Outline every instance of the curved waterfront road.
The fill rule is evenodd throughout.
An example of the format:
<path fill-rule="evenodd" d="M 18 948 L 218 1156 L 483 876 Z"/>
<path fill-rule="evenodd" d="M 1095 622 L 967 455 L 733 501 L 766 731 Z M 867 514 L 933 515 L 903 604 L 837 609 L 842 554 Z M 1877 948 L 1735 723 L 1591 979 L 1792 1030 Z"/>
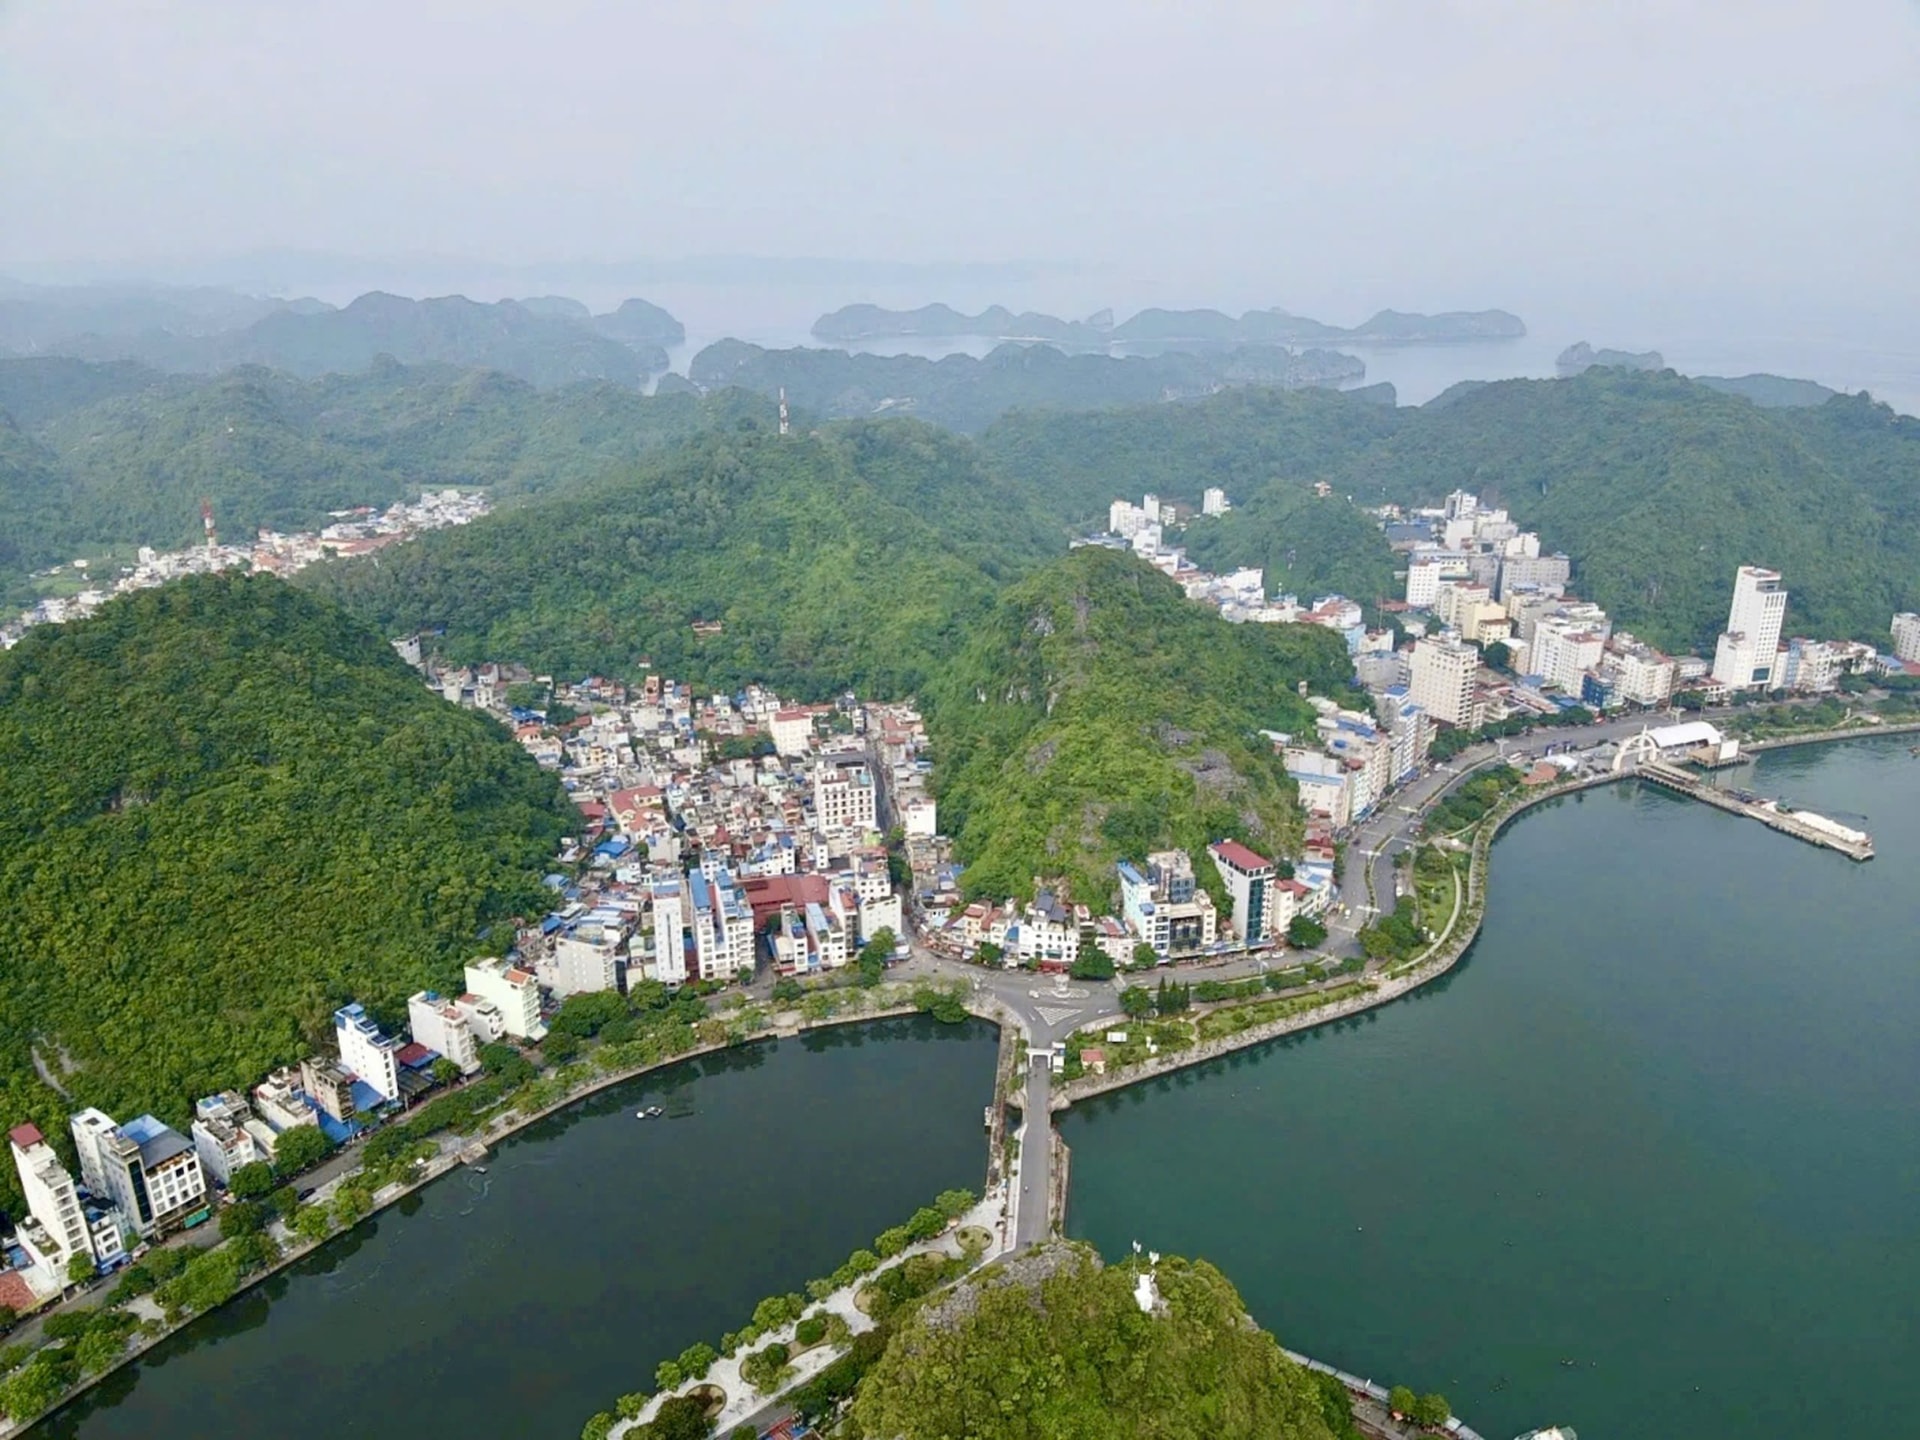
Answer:
<path fill-rule="evenodd" d="M 1722 709 L 1686 715 L 1637 715 L 1579 727 L 1559 727 L 1472 747 L 1402 785 L 1388 796 L 1386 804 L 1346 835 L 1338 875 L 1340 910 L 1328 920 L 1328 954 L 1359 954 L 1358 932 L 1377 912 L 1392 910 L 1396 896 L 1395 856 L 1416 846 L 1426 811 L 1476 770 L 1503 758 L 1532 762 L 1551 752 L 1583 751 L 1639 733 L 1644 728 L 1685 719 L 1709 719 L 1733 712 Z M 1011 1013 L 1030 1044 L 1022 1106 L 1025 1121 L 1014 1184 L 1016 1248 L 1044 1239 L 1049 1231 L 1052 1170 L 1051 1078 L 1047 1057 L 1054 1042 L 1101 1019 L 1119 1019 L 1118 990 L 1129 981 L 1054 983 L 1027 972 L 991 970 L 938 956 L 911 940 L 912 957 L 902 968 L 905 973 L 969 979 L 977 998 L 991 998 Z M 1264 958 L 1243 956 L 1200 963 L 1208 979 L 1231 979 L 1264 971 L 1271 962 Z"/>

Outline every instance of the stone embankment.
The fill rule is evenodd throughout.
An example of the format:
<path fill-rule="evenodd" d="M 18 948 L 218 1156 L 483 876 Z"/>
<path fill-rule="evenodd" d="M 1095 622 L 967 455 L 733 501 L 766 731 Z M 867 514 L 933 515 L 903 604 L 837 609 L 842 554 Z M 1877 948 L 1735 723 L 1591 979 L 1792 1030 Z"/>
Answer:
<path fill-rule="evenodd" d="M 1482 920 L 1491 842 L 1514 818 L 1537 805 L 1629 777 L 1616 773 L 1565 782 L 1524 794 L 1492 818 L 1482 821 L 1472 847 L 1465 895 L 1439 937 L 1419 957 L 1367 979 L 1368 992 L 1177 1051 L 1163 1053 L 1124 1070 L 1098 1076 L 1084 1076 L 1062 1085 L 1054 1092 L 1052 1109 L 1061 1111 L 1076 1102 L 1209 1061 L 1255 1045 L 1355 1015 L 1397 999 L 1449 972 L 1463 957 L 1476 937 Z"/>

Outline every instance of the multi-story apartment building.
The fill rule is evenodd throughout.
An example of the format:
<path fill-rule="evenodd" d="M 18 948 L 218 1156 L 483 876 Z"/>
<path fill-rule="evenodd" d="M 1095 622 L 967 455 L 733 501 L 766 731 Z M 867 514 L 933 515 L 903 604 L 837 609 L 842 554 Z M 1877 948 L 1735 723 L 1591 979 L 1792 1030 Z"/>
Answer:
<path fill-rule="evenodd" d="M 691 901 L 690 925 L 700 980 L 730 981 L 743 972 L 751 977 L 754 969 L 754 941 L 751 910 L 737 881 L 729 872 L 720 869 L 711 880 L 697 870 L 687 877 Z"/>
<path fill-rule="evenodd" d="M 358 1105 L 352 1091 L 355 1076 L 336 1060 L 315 1056 L 302 1061 L 300 1072 L 302 1090 L 324 1114 L 340 1124 L 346 1124 L 358 1113 Z"/>
<path fill-rule="evenodd" d="M 814 821 L 816 828 L 824 832 L 849 831 L 864 833 L 875 829 L 877 821 L 876 793 L 872 774 L 863 760 L 839 757 L 824 759 L 816 764 L 813 774 Z"/>
<path fill-rule="evenodd" d="M 1615 696 L 1622 703 L 1649 706 L 1665 705 L 1671 698 L 1677 668 L 1673 660 L 1623 631 L 1610 638 L 1600 665 L 1608 678 Z"/>
<path fill-rule="evenodd" d="M 1583 675 L 1598 669 L 1606 637 L 1589 627 L 1584 616 L 1557 613 L 1541 617 L 1536 624 L 1529 655 L 1530 672 L 1541 676 L 1544 684 L 1576 697 L 1582 694 Z"/>
<path fill-rule="evenodd" d="M 1718 637 L 1712 671 L 1713 681 L 1731 688 L 1774 688 L 1779 660 L 1780 640 L 1788 597 L 1780 573 L 1755 566 L 1741 566 L 1737 572 L 1726 631 Z"/>
<path fill-rule="evenodd" d="M 410 996 L 408 1003 L 409 1027 L 413 1039 L 456 1064 L 464 1074 L 472 1074 L 480 1068 L 479 1043 L 468 1017 L 458 1004 L 429 989 Z"/>
<path fill-rule="evenodd" d="M 1216 915 L 1211 897 L 1196 884 L 1190 856 L 1180 850 L 1150 853 L 1144 870 L 1127 861 L 1118 865 L 1125 921 L 1132 933 L 1162 956 L 1202 949 L 1216 940 Z"/>
<path fill-rule="evenodd" d="M 650 962 L 652 978 L 669 985 L 684 984 L 689 977 L 685 931 L 687 923 L 686 883 L 679 875 L 655 877 L 650 883 L 648 913 L 651 924 Z"/>
<path fill-rule="evenodd" d="M 1414 643 L 1410 664 L 1411 678 L 1410 697 L 1431 719 L 1463 728 L 1474 728 L 1480 723 L 1473 685 L 1480 661 L 1480 652 L 1445 632 L 1438 636 L 1423 637 Z"/>
<path fill-rule="evenodd" d="M 88 1189 L 98 1196 L 109 1198 L 127 1226 L 146 1239 L 172 1231 L 205 1203 L 207 1186 L 200 1160 L 191 1141 L 148 1114 L 119 1127 L 97 1110 L 89 1110 L 72 1117 L 72 1128 Z"/>
<path fill-rule="evenodd" d="M 538 981 L 532 973 L 495 956 L 473 961 L 464 968 L 468 993 L 492 1004 L 500 1014 L 506 1035 L 525 1040 L 540 1040 L 547 1032 L 542 1018 Z"/>
<path fill-rule="evenodd" d="M 252 1117 L 246 1101 L 238 1092 L 228 1091 L 201 1098 L 195 1102 L 195 1117 L 190 1127 L 190 1133 L 204 1173 L 212 1183 L 224 1188 L 230 1185 L 233 1172 L 245 1165 L 270 1159 L 270 1149 L 262 1146 L 246 1124 Z"/>
<path fill-rule="evenodd" d="M 1894 615 L 1891 626 L 1891 635 L 1894 655 L 1900 660 L 1909 664 L 1920 663 L 1920 613 L 1902 612 Z"/>
<path fill-rule="evenodd" d="M 334 1015 L 335 1037 L 342 1066 L 388 1102 L 401 1098 L 397 1053 L 402 1047 L 402 1041 L 384 1034 L 358 1002 L 339 1008 Z"/>
<path fill-rule="evenodd" d="M 1232 900 L 1231 922 L 1236 933 L 1250 946 L 1272 940 L 1271 909 L 1277 872 L 1272 862 L 1236 841 L 1222 840 L 1208 848 Z"/>
<path fill-rule="evenodd" d="M 578 993 L 591 993 L 618 989 L 626 936 L 623 929 L 616 924 L 591 920 L 574 927 L 555 941 L 550 956 L 539 968 L 540 976 L 557 1001 Z"/>
<path fill-rule="evenodd" d="M 62 1264 L 78 1253 L 95 1256 L 90 1227 L 75 1182 L 36 1126 L 29 1123 L 16 1126 L 9 1132 L 13 1158 L 29 1213 L 40 1223 L 58 1252 L 57 1261 Z"/>

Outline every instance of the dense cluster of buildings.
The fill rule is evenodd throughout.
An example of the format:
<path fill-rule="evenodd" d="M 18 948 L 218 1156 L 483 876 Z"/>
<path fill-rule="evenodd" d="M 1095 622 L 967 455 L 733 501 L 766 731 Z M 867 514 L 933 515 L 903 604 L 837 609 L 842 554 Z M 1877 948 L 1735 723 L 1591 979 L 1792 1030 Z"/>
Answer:
<path fill-rule="evenodd" d="M 1615 627 L 1605 610 L 1570 593 L 1571 565 L 1565 554 L 1543 553 L 1538 535 L 1520 530 L 1505 510 L 1483 508 L 1476 495 L 1458 490 L 1438 508 L 1404 513 L 1391 506 L 1380 513 L 1390 544 L 1407 558 L 1407 582 L 1399 609 L 1415 642 L 1408 653 L 1372 662 L 1374 678 L 1404 680 L 1412 697 L 1434 721 L 1468 728 L 1517 712 L 1545 713 L 1576 704 L 1597 710 L 1665 706 L 1682 689 L 1698 690 L 1705 701 L 1717 702 L 1743 691 L 1829 692 L 1846 676 L 1889 671 L 1913 662 L 1901 644 L 1920 657 L 1920 618 L 1895 616 L 1893 657 L 1861 643 L 1785 636 L 1787 593 L 1780 573 L 1750 565 L 1737 569 L 1726 629 L 1718 638 L 1712 662 L 1696 655 L 1668 656 Z M 1504 676 L 1480 668 L 1494 644 L 1501 645 Z"/>
<path fill-rule="evenodd" d="M 280 1138 L 291 1129 L 313 1127 L 338 1144 L 361 1132 L 371 1119 L 402 1109 L 436 1084 L 436 1062 L 445 1058 L 463 1075 L 479 1070 L 479 1046 L 506 1037 L 537 1039 L 544 1034 L 538 986 L 507 959 L 480 959 L 466 967 L 467 992 L 451 1000 L 425 990 L 409 999 L 412 1039 L 386 1035 L 360 1004 L 344 1005 L 333 1015 L 335 1054 L 316 1055 L 266 1076 L 248 1096 L 230 1090 L 196 1099 L 188 1133 L 184 1135 L 148 1113 L 123 1124 L 94 1107 L 72 1114 L 69 1128 L 79 1172 L 77 1180 L 36 1125 L 22 1123 L 10 1132 L 13 1158 L 29 1213 L 17 1225 L 5 1272 L 11 1293 L 36 1302 L 61 1293 L 85 1259 L 95 1270 L 111 1269 L 142 1244 L 206 1220 L 215 1196 L 244 1165 L 274 1160 Z"/>
<path fill-rule="evenodd" d="M 167 553 L 140 546 L 136 563 L 109 579 L 91 575 L 88 560 L 72 560 L 71 569 L 88 584 L 71 597 L 49 597 L 0 627 L 0 647 L 10 647 L 32 626 L 87 617 L 114 595 L 155 587 L 184 576 L 239 569 L 287 575 L 323 560 L 359 555 L 411 539 L 426 531 L 465 524 L 489 512 L 490 504 L 481 493 L 447 489 L 423 493 L 418 501 L 397 503 L 382 511 L 369 506 L 331 513 L 331 523 L 318 531 L 285 534 L 262 529 L 250 545 L 219 545 L 208 514 L 206 543 Z"/>
<path fill-rule="evenodd" d="M 561 856 L 580 876 L 550 876 L 558 904 L 516 938 L 515 960 L 550 997 L 626 988 L 637 980 L 723 983 L 751 975 L 762 952 L 782 975 L 805 975 L 844 968 L 882 932 L 904 933 L 903 901 L 885 835 L 897 831 L 902 859 L 934 890 L 957 883 L 928 792 L 925 728 L 911 705 L 863 704 L 850 695 L 830 704 L 798 705 L 754 684 L 733 695 L 695 695 L 687 685 L 653 674 L 635 688 L 593 680 L 556 687 L 509 665 L 454 669 L 426 666 L 428 682 L 452 700 L 500 712 L 538 762 L 558 771 L 581 814 L 581 833 Z M 515 686 L 535 685 L 580 716 L 561 725 L 509 701 Z M 418 651 L 403 642 L 401 653 L 419 664 Z"/>

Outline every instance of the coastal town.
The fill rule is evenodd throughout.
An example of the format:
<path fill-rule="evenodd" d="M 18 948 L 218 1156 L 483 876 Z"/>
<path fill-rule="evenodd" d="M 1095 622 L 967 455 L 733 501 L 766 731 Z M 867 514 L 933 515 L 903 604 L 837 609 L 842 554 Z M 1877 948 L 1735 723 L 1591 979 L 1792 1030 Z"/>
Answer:
<path fill-rule="evenodd" d="M 1159 850 L 1116 863 L 1110 909 L 1076 902 L 1057 878 L 1037 875 L 1027 897 L 974 895 L 940 815 L 928 729 L 912 701 L 801 702 L 758 685 L 716 695 L 652 672 L 637 682 L 540 676 L 511 661 L 450 665 L 420 635 L 394 639 L 394 650 L 446 702 L 493 714 L 538 764 L 556 773 L 580 819 L 546 875 L 550 907 L 464 966 L 457 994 L 421 989 L 385 1018 L 352 1001 L 333 1012 L 330 1046 L 234 1090 L 190 1098 L 186 1133 L 147 1112 L 124 1122 L 93 1107 L 72 1113 L 68 1135 L 78 1174 L 36 1124 L 15 1124 L 9 1144 L 27 1207 L 6 1250 L 0 1304 L 21 1316 L 66 1298 L 236 1204 L 399 1122 L 424 1101 L 469 1083 L 504 1046 L 563 1063 L 576 1043 L 553 1027 L 579 997 L 687 994 L 698 1003 L 754 986 L 791 1005 L 813 985 L 867 982 L 900 963 L 991 973 L 1052 972 L 1055 1012 L 994 991 L 1026 1024 L 1035 1066 L 1024 1108 L 1042 1122 L 993 1251 L 1043 1238 L 1058 1207 L 1046 1157 L 1047 1077 L 1072 1087 L 1174 1059 L 1161 1048 L 1206 1047 L 1246 1026 L 1297 1024 L 1377 1002 L 1381 978 L 1404 984 L 1406 953 L 1375 951 L 1366 930 L 1404 892 L 1399 877 L 1382 887 L 1373 862 L 1389 848 L 1366 829 L 1422 782 L 1428 805 L 1452 778 L 1435 759 L 1513 725 L 1588 725 L 1602 716 L 1703 709 L 1770 692 L 1823 696 L 1854 680 L 1920 674 L 1920 616 L 1894 616 L 1891 649 L 1782 636 L 1787 595 L 1778 572 L 1742 566 L 1714 658 L 1660 655 L 1569 592 L 1570 562 L 1464 491 L 1436 509 L 1375 515 L 1407 565 L 1406 595 L 1375 610 L 1341 596 L 1268 596 L 1259 570 L 1205 574 L 1168 538 L 1230 507 L 1216 489 L 1197 514 L 1153 497 L 1113 503 L 1108 530 L 1081 543 L 1131 550 L 1229 623 L 1321 625 L 1342 635 L 1354 672 L 1348 696 L 1311 698 L 1313 730 L 1265 735 L 1297 789 L 1304 836 L 1296 854 L 1267 856 L 1226 835 L 1197 852 Z M 115 588 L 141 588 L 209 568 L 290 569 L 485 514 L 485 500 L 449 491 L 377 516 L 358 511 L 319 533 L 143 558 Z M 1686 759 L 1729 741 L 1700 723 L 1643 729 L 1647 759 Z M 1186 1021 L 1196 988 L 1203 1003 L 1278 995 L 1241 1019 Z M 1541 755 L 1526 784 L 1550 783 L 1593 756 Z M 1069 981 L 1114 981 L 1109 1002 Z M 1821 817 L 1786 817 L 1774 828 L 1818 829 Z M 1362 887 L 1342 852 L 1360 846 Z M 1208 968 L 1196 984 L 1168 966 Z"/>
<path fill-rule="evenodd" d="M 466 524 L 491 512 L 491 503 L 484 493 L 447 488 L 423 492 L 416 502 L 397 502 L 382 510 L 370 505 L 332 512 L 329 524 L 314 532 L 285 533 L 261 529 L 250 544 L 220 543 L 210 502 L 202 502 L 203 543 L 183 549 L 163 552 L 141 545 L 133 565 L 120 567 L 110 577 L 103 566 L 80 557 L 34 576 L 35 580 L 71 592 L 49 595 L 0 626 L 0 648 L 11 648 L 32 626 L 61 623 L 91 615 L 112 596 L 156 587 L 183 576 L 233 570 L 290 575 L 315 563 L 369 554 L 437 529 Z"/>

